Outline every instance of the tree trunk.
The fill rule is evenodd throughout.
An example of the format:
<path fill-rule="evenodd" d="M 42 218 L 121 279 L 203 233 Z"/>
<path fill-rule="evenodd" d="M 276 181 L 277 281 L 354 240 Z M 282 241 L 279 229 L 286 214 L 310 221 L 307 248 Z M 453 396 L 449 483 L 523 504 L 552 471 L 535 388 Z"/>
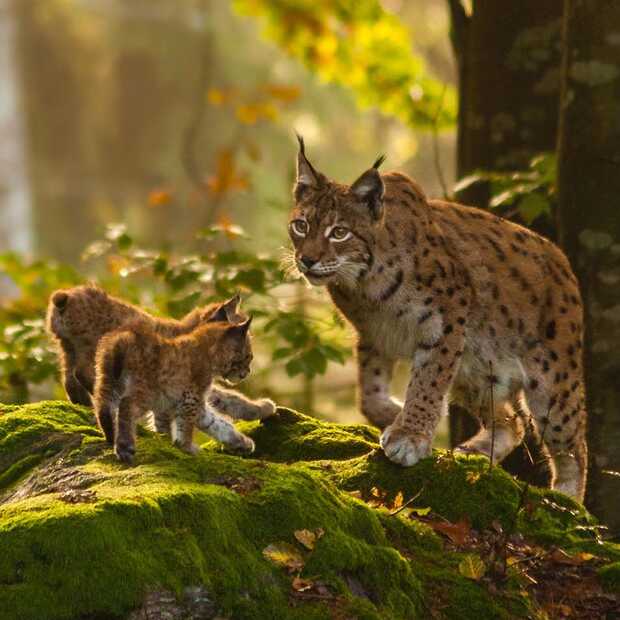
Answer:
<path fill-rule="evenodd" d="M 587 501 L 593 512 L 616 532 L 620 532 L 620 477 L 605 472 L 620 472 L 620 294 L 620 154 L 620 3 L 601 0 L 565 0 L 563 80 L 559 143 L 558 220 L 561 242 L 569 256 L 581 283 L 585 306 L 585 341 L 584 352 L 589 420 L 589 444 L 591 467 Z"/>
<path fill-rule="evenodd" d="M 459 99 L 457 171 L 460 178 L 480 169 L 498 171 L 525 169 L 534 154 L 555 149 L 557 137 L 561 51 L 562 0 L 474 0 L 472 15 L 467 14 L 460 0 L 448 0 L 451 13 L 453 46 L 459 70 Z M 539 458 L 537 446 L 529 444 L 534 462 L 543 461 L 543 466 L 533 467 L 525 451 L 519 448 L 505 463 L 507 469 L 530 481 L 545 484 L 548 475 L 543 459 Z M 475 424 L 454 411 L 450 419 L 451 443 L 456 445 L 475 432 Z M 480 183 L 471 186 L 457 197 L 463 203 L 483 207 L 489 203 L 488 184 Z M 552 239 L 555 233 L 549 223 L 538 221 L 535 228 Z"/>
<path fill-rule="evenodd" d="M 2 92 L 0 103 L 0 210 L 2 214 L 0 221 L 0 251 L 13 250 L 27 253 L 32 251 L 31 201 L 29 179 L 27 168 L 25 120 L 22 113 L 21 89 L 17 59 L 18 55 L 17 46 L 18 22 L 15 2 L 11 0 L 0 0 L 0 81 Z M 0 280 L 0 292 L 4 287 Z"/>

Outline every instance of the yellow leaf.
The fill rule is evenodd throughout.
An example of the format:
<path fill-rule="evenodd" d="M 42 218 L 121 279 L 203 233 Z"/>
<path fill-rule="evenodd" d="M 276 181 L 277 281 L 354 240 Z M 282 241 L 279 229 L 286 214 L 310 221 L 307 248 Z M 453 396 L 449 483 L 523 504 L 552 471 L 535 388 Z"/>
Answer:
<path fill-rule="evenodd" d="M 124 277 L 125 271 L 129 267 L 130 263 L 128 259 L 121 256 L 116 255 L 112 255 L 107 258 L 107 268 L 109 272 L 115 275 L 121 275 L 121 277 Z"/>
<path fill-rule="evenodd" d="M 399 491 L 394 500 L 393 504 L 392 509 L 399 509 L 403 504 L 404 499 L 403 495 L 401 491 Z"/>
<path fill-rule="evenodd" d="M 267 92 L 275 99 L 277 99 L 285 103 L 289 103 L 298 99 L 300 95 L 300 88 L 297 86 L 269 85 L 266 88 Z"/>
<path fill-rule="evenodd" d="M 468 555 L 459 563 L 459 573 L 466 578 L 478 581 L 484 576 L 486 569 L 484 564 L 480 557 L 473 555 Z"/>
<path fill-rule="evenodd" d="M 208 102 L 212 105 L 216 106 L 220 106 L 224 103 L 226 99 L 226 95 L 222 90 L 215 88 L 209 88 L 207 95 Z"/>
<path fill-rule="evenodd" d="M 259 115 L 257 107 L 252 105 L 239 105 L 236 109 L 236 115 L 239 121 L 244 124 L 251 125 L 256 124 L 259 118 Z"/>
<path fill-rule="evenodd" d="M 304 561 L 299 551 L 289 543 L 283 542 L 269 544 L 263 551 L 263 556 L 275 564 L 285 567 L 290 572 L 300 571 L 304 565 Z"/>
<path fill-rule="evenodd" d="M 306 529 L 294 531 L 295 538 L 305 547 L 310 550 L 314 549 L 315 544 L 317 538 L 315 533 L 311 531 Z"/>
<path fill-rule="evenodd" d="M 249 182 L 246 176 L 238 173 L 236 167 L 232 151 L 225 149 L 219 153 L 216 168 L 216 173 L 207 179 L 207 185 L 209 189 L 213 194 L 220 195 L 232 190 L 244 190 L 248 188 Z"/>
<path fill-rule="evenodd" d="M 472 471 L 468 471 L 466 475 L 467 482 L 470 484 L 474 484 L 480 479 L 481 473 L 481 472 Z"/>

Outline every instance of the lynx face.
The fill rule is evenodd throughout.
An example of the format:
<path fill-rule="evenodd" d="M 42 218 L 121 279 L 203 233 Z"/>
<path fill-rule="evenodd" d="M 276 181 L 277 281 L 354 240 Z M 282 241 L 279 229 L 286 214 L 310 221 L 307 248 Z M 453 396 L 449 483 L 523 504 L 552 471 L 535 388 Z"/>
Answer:
<path fill-rule="evenodd" d="M 383 158 L 378 159 L 375 165 L 350 186 L 335 183 L 314 169 L 305 156 L 303 142 L 300 137 L 300 146 L 297 169 L 297 179 L 294 191 L 295 204 L 289 220 L 289 234 L 293 244 L 297 269 L 311 284 L 320 286 L 337 279 L 346 284 L 354 285 L 358 278 L 366 273 L 372 264 L 371 246 L 374 229 L 382 214 L 383 183 L 377 169 Z"/>

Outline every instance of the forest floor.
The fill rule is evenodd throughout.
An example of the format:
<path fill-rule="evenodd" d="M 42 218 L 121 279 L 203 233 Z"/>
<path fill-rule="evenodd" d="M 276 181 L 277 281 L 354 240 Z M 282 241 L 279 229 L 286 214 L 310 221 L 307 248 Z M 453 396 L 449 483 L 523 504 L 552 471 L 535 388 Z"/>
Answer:
<path fill-rule="evenodd" d="M 95 426 L 91 411 L 63 402 L 47 402 L 17 407 L 0 405 L 0 615 L 3 620 L 210 619 L 399 619 L 620 618 L 620 545 L 605 539 L 605 530 L 580 506 L 560 494 L 521 484 L 484 458 L 440 451 L 407 470 L 388 462 L 379 449 L 377 431 L 365 426 L 328 424 L 284 408 L 264 423 L 245 423 L 242 428 L 256 440 L 257 450 L 250 458 L 227 454 L 210 441 L 196 458 L 182 453 L 163 438 L 145 430 L 139 433 L 135 466 L 121 466 Z"/>

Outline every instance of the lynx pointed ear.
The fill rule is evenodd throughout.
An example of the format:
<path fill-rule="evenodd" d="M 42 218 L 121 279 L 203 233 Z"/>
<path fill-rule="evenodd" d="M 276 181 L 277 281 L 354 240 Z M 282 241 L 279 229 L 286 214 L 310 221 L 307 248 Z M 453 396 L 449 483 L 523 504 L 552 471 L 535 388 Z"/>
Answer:
<path fill-rule="evenodd" d="M 327 178 L 315 169 L 306 156 L 306 149 L 303 138 L 299 134 L 295 134 L 299 143 L 299 150 L 297 154 L 297 177 L 295 181 L 295 187 L 293 192 L 295 196 L 295 200 L 300 200 L 302 195 L 305 190 L 311 187 L 319 187 L 323 185 L 327 182 Z"/>
<path fill-rule="evenodd" d="M 238 320 L 237 312 L 240 301 L 240 295 L 236 294 L 235 296 L 219 305 L 208 318 L 208 322 L 225 322 L 234 323 L 236 319 Z"/>
<path fill-rule="evenodd" d="M 317 184 L 318 180 L 317 175 L 312 165 L 308 160 L 305 154 L 305 145 L 303 137 L 296 133 L 296 135 L 299 145 L 299 149 L 297 159 L 297 171 L 296 182 L 297 184 L 313 186 Z"/>
<path fill-rule="evenodd" d="M 351 187 L 351 192 L 362 202 L 366 205 L 375 219 L 379 219 L 382 213 L 383 206 L 384 184 L 378 169 L 386 157 L 382 155 L 378 158 L 370 169 L 365 172 L 355 181 Z"/>
<path fill-rule="evenodd" d="M 241 301 L 241 297 L 239 293 L 236 293 L 235 295 L 223 304 L 223 306 L 227 313 L 231 316 L 236 315 Z"/>

